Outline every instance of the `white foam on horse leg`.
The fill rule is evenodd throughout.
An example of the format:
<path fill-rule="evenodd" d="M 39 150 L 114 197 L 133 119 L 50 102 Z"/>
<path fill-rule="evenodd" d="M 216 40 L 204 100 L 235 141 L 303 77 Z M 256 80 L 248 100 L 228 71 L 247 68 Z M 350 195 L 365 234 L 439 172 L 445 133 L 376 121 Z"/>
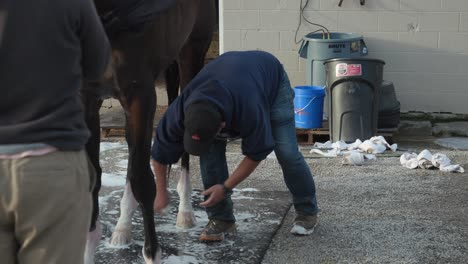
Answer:
<path fill-rule="evenodd" d="M 85 249 L 84 258 L 84 264 L 94 264 L 94 258 L 98 244 L 99 244 L 102 234 L 102 230 L 101 225 L 98 218 L 96 225 L 96 229 L 93 231 L 88 233 L 87 237 L 87 241 Z"/>
<path fill-rule="evenodd" d="M 196 221 L 191 201 L 191 197 L 192 189 L 189 172 L 185 167 L 181 172 L 181 176 L 178 183 L 177 187 L 177 191 L 180 197 L 179 208 L 176 225 L 178 227 L 185 229 L 193 227 L 196 225 Z"/>
<path fill-rule="evenodd" d="M 130 182 L 127 182 L 123 196 L 121 200 L 120 205 L 121 213 L 117 224 L 111 238 L 110 245 L 117 247 L 121 247 L 130 244 L 132 237 L 132 217 L 134 213 L 138 206 L 138 204 L 133 195 Z"/>
<path fill-rule="evenodd" d="M 153 259 L 149 256 L 145 256 L 144 245 L 142 249 L 142 254 L 145 261 L 145 264 L 161 264 L 161 259 L 162 253 L 160 248 L 158 248 L 154 259 Z"/>
<path fill-rule="evenodd" d="M 172 255 L 165 259 L 163 263 L 166 264 L 173 264 L 192 263 L 202 263 L 201 261 L 196 258 L 192 256 L 183 255 L 181 256 L 176 256 Z"/>

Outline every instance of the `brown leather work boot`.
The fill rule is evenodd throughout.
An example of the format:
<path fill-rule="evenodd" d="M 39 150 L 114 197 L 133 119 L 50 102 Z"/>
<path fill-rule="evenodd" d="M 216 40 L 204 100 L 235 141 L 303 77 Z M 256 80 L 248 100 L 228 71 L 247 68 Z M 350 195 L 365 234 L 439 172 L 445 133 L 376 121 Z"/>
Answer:
<path fill-rule="evenodd" d="M 236 228 L 236 224 L 234 222 L 230 222 L 218 220 L 209 220 L 208 224 L 205 227 L 202 231 L 198 239 L 202 242 L 213 242 L 220 241 L 224 240 L 225 235 L 231 235 L 236 233 L 237 232 Z"/>

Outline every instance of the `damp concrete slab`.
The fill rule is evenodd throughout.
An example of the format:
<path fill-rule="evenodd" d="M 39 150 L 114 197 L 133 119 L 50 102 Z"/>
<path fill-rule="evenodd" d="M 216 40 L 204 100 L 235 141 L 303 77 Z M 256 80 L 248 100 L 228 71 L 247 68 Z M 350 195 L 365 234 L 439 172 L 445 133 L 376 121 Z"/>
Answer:
<path fill-rule="evenodd" d="M 408 169 L 401 166 L 398 157 L 385 157 L 378 155 L 377 160 L 361 166 L 351 166 L 341 165 L 341 158 L 306 159 L 312 169 L 317 187 L 317 197 L 321 208 L 320 223 L 315 232 L 310 237 L 295 237 L 288 234 L 294 218 L 294 209 L 290 211 L 272 242 L 262 262 L 266 264 L 301 263 L 465 263 L 468 256 L 468 174 L 446 173 L 436 170 Z M 407 141 L 399 147 L 403 149 L 410 149 L 418 153 L 424 149 L 445 154 L 454 162 L 468 168 L 468 152 L 451 150 L 436 145 L 431 141 L 419 141 L 415 144 Z"/>
<path fill-rule="evenodd" d="M 450 137 L 448 138 L 442 138 L 435 140 L 435 143 L 443 147 L 450 148 L 448 149 L 463 150 L 468 150 L 468 138 L 466 137 Z"/>
<path fill-rule="evenodd" d="M 468 122 L 448 122 L 446 123 L 437 123 L 433 125 L 432 131 L 433 135 L 450 137 L 451 136 L 468 137 Z"/>
<path fill-rule="evenodd" d="M 428 136 L 432 135 L 432 125 L 430 121 L 417 121 L 405 120 L 401 120 L 398 129 L 397 134 L 406 135 Z"/>
<path fill-rule="evenodd" d="M 290 209 L 291 199 L 283 180 L 280 166 L 273 155 L 264 160 L 250 177 L 238 186 L 238 195 L 256 198 L 234 200 L 236 211 L 239 216 L 240 231 L 234 240 L 229 239 L 222 244 L 211 246 L 198 243 L 197 236 L 207 219 L 200 207 L 196 207 L 199 225 L 192 230 L 180 231 L 175 228 L 175 208 L 171 212 L 168 219 L 155 219 L 162 222 L 156 226 L 164 249 L 164 263 L 265 263 L 269 264 L 302 263 L 465 263 L 468 258 L 468 173 L 445 173 L 438 170 L 408 169 L 400 165 L 399 156 L 405 151 L 420 152 L 426 148 L 433 153 L 444 153 L 456 164 L 468 169 L 468 151 L 455 150 L 438 145 L 433 137 L 418 137 L 414 138 L 394 138 L 401 151 L 377 156 L 377 160 L 361 166 L 343 166 L 341 158 L 326 158 L 309 155 L 310 146 L 299 147 L 313 173 L 317 189 L 317 198 L 321 209 L 319 225 L 310 237 L 296 237 L 289 233 L 295 214 L 294 209 Z M 106 232 L 98 254 L 97 263 L 142 263 L 140 256 L 142 237 L 141 225 L 136 226 L 134 242 L 127 249 L 111 249 L 106 243 L 118 216 L 118 201 L 125 182 L 127 150 L 122 143 L 104 143 L 101 161 L 105 171 L 102 197 L 113 196 L 111 206 L 104 204 L 102 213 L 106 228 Z M 192 184 L 196 190 L 193 197 L 195 205 L 200 201 L 201 184 L 197 157 L 191 157 Z M 227 146 L 227 160 L 231 172 L 242 159 L 240 144 L 234 141 Z M 179 167 L 175 164 L 169 187 L 175 189 Z M 254 189 L 258 192 L 241 192 Z M 243 225 L 244 219 L 248 219 L 247 224 Z M 118 262 L 123 258 L 127 262 Z M 263 206 L 257 201 L 264 201 Z M 135 222 L 141 221 L 136 217 Z M 265 198 L 274 200 L 261 200 Z"/>
<path fill-rule="evenodd" d="M 198 236 L 208 221 L 205 211 L 199 204 L 202 200 L 201 189 L 193 189 L 192 198 L 197 224 L 194 228 L 185 230 L 175 227 L 178 202 L 178 196 L 175 190 L 176 183 L 170 183 L 171 203 L 169 212 L 165 215 L 157 215 L 155 219 L 157 234 L 163 250 L 163 263 L 169 264 L 192 263 L 260 263 L 275 233 L 291 205 L 288 192 L 282 191 L 262 191 L 252 188 L 245 188 L 235 189 L 232 197 L 235 207 L 235 215 L 237 219 L 238 234 L 227 238 L 221 243 L 202 243 L 198 241 Z M 121 142 L 101 143 L 101 164 L 104 173 L 102 179 L 103 186 L 100 195 L 100 214 L 103 227 L 103 237 L 97 251 L 95 264 L 113 264 L 144 263 L 140 252 L 144 242 L 142 218 L 138 210 L 133 219 L 133 242 L 125 248 L 114 248 L 108 243 L 119 216 L 119 203 L 123 193 L 128 156 L 126 145 Z M 174 165 L 172 181 L 177 180 L 178 167 Z M 194 179 L 195 185 L 200 185 L 198 180 Z"/>
<path fill-rule="evenodd" d="M 198 241 L 198 236 L 202 229 L 208 222 L 204 209 L 198 205 L 201 201 L 201 190 L 194 190 L 192 195 L 197 223 L 196 227 L 186 230 L 175 227 L 178 201 L 176 191 L 171 189 L 172 205 L 168 215 L 155 217 L 157 235 L 163 251 L 163 263 L 191 263 L 195 264 L 214 263 L 260 263 L 261 260 L 290 205 L 286 200 L 287 192 L 264 192 L 249 190 L 245 191 L 239 190 L 233 194 L 233 199 L 236 204 L 235 213 L 238 225 L 238 234 L 234 236 L 228 236 L 224 241 L 217 243 L 202 243 Z M 144 243 L 144 238 L 142 218 L 138 210 L 133 219 L 133 241 L 129 246 L 122 248 L 114 248 L 109 245 L 109 240 L 118 218 L 119 204 L 123 191 L 115 190 L 103 195 L 101 201 L 101 222 L 103 226 L 103 239 L 98 248 L 95 263 L 108 264 L 144 263 L 141 254 L 141 249 Z"/>

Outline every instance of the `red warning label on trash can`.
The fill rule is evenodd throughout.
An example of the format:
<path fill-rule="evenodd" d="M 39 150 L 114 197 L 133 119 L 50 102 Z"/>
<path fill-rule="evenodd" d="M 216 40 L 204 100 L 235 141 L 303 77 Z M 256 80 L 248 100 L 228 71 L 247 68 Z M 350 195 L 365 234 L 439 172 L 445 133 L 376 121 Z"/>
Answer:
<path fill-rule="evenodd" d="M 353 64 L 341 63 L 336 65 L 336 77 L 355 76 L 362 76 L 362 65 L 360 64 Z"/>

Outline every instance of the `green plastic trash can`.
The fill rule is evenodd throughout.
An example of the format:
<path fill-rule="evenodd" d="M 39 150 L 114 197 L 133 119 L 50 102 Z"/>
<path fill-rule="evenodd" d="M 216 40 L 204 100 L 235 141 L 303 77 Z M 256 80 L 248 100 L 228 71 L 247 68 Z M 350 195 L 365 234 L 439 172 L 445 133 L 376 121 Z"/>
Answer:
<path fill-rule="evenodd" d="M 306 76 L 306 84 L 313 86 L 325 86 L 326 76 L 324 62 L 329 59 L 336 58 L 356 58 L 365 56 L 368 54 L 368 50 L 362 36 L 354 33 L 349 33 L 331 32 L 330 35 L 321 33 L 310 33 L 304 36 L 299 51 L 300 57 L 305 58 Z M 326 94 L 324 107 L 325 111 L 325 119 L 328 113 L 328 96 Z"/>
<path fill-rule="evenodd" d="M 304 36 L 299 51 L 300 57 L 305 58 L 306 60 L 306 81 L 308 85 L 317 86 L 324 86 L 326 79 L 324 61 L 334 58 L 354 58 L 366 56 L 368 53 L 367 47 L 361 35 L 349 33 L 330 32 L 330 38 L 328 38 L 328 34 L 318 33 L 310 33 Z"/>
<path fill-rule="evenodd" d="M 328 95 L 330 139 L 334 142 L 341 140 L 351 144 L 357 139 L 364 141 L 376 135 L 378 118 L 380 92 L 383 76 L 383 70 L 385 62 L 381 60 L 368 58 L 338 58 L 325 61 L 324 63 L 326 70 L 326 87 Z"/>

